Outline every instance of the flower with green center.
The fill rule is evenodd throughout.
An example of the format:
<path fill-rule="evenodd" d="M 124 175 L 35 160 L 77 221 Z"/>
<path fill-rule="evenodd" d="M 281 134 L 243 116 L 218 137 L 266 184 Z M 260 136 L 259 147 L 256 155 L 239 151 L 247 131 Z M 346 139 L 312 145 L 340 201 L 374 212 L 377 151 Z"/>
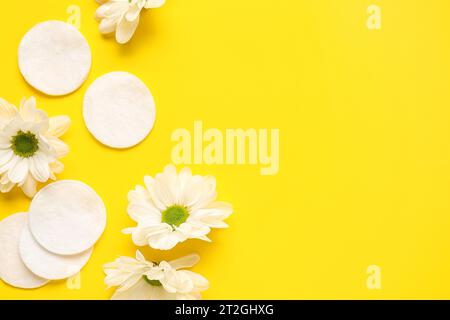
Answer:
<path fill-rule="evenodd" d="M 23 158 L 27 158 L 31 157 L 38 151 L 39 147 L 39 142 L 35 134 L 28 131 L 27 132 L 19 131 L 16 135 L 12 137 L 11 142 L 11 146 L 15 154 Z"/>
<path fill-rule="evenodd" d="M 174 228 L 178 227 L 188 219 L 189 213 L 186 207 L 184 207 L 177 205 L 173 205 L 162 212 L 162 223 L 166 223 Z"/>
<path fill-rule="evenodd" d="M 136 251 L 136 258 L 126 257 L 120 257 L 113 262 L 104 265 L 104 272 L 106 273 L 105 282 L 108 287 L 117 287 L 117 288 L 111 299 L 118 300 L 161 300 L 200 299 L 202 291 L 206 290 L 209 286 L 208 280 L 196 273 L 184 269 L 193 267 L 200 259 L 197 254 L 191 254 L 175 260 L 169 261 L 162 261 L 158 263 L 147 261 L 140 251 Z"/>
<path fill-rule="evenodd" d="M 145 187 L 139 185 L 129 193 L 129 201 L 128 212 L 131 218 L 138 223 L 136 227 L 124 229 L 124 233 L 132 235 L 133 242 L 139 246 L 148 245 L 153 248 L 163 250 L 169 250 L 179 243 L 192 238 L 210 241 L 207 235 L 213 228 L 226 228 L 227 224 L 223 221 L 234 211 L 228 203 L 216 201 L 216 182 L 214 177 L 208 176 L 193 175 L 189 169 L 185 168 L 178 173 L 172 164 L 165 168 L 163 173 L 157 174 L 155 178 L 148 176 L 144 177 Z"/>
<path fill-rule="evenodd" d="M 57 160 L 67 154 L 68 146 L 58 138 L 67 131 L 70 124 L 70 118 L 63 116 L 49 118 L 46 113 L 36 108 L 36 99 L 32 98 L 22 100 L 20 109 L 0 98 L 0 192 L 6 193 L 16 186 L 20 186 L 26 195 L 33 197 L 36 192 L 37 182 L 45 182 L 51 179 L 56 180 L 55 174 L 63 171 L 63 164 Z"/>

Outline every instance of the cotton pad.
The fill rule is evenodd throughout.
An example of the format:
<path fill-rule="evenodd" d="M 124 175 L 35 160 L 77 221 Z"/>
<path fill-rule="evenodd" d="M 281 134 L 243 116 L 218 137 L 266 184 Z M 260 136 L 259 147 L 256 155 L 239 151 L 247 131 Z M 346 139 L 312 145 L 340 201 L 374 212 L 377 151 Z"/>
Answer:
<path fill-rule="evenodd" d="M 49 281 L 32 273 L 25 265 L 22 261 L 19 252 L 19 241 L 23 228 L 26 227 L 27 221 L 27 213 L 17 213 L 6 218 L 0 222 L 0 278 L 5 282 L 12 286 L 25 289 L 37 288 L 44 285 Z"/>
<path fill-rule="evenodd" d="M 76 90 L 84 83 L 88 76 L 91 66 L 92 59 L 90 48 L 86 40 L 80 32 L 73 25 L 60 21 L 47 21 L 38 24 L 28 31 L 21 41 L 18 52 L 19 66 L 21 72 L 27 82 L 36 89 L 48 95 L 57 96 L 68 94 Z"/>
<path fill-rule="evenodd" d="M 97 140 L 106 145 L 113 148 L 128 148 L 136 145 L 142 141 L 149 134 L 153 127 L 155 119 L 155 104 L 151 93 L 144 83 L 138 77 L 126 72 L 113 72 L 102 76 L 94 81 L 87 91 L 84 98 L 83 112 L 84 120 L 89 131 Z"/>
<path fill-rule="evenodd" d="M 63 255 L 72 255 L 81 253 L 92 247 L 99 238 L 103 232 L 106 224 L 106 210 L 102 199 L 98 196 L 94 190 L 82 182 L 70 180 L 63 180 L 48 185 L 39 191 L 35 196 L 31 203 L 29 211 L 29 228 L 35 240 L 44 248 L 53 253 Z"/>
<path fill-rule="evenodd" d="M 40 277 L 51 280 L 61 280 L 72 276 L 78 273 L 88 261 L 92 253 L 93 249 L 91 248 L 84 252 L 76 255 L 65 256 L 54 254 L 45 249 L 36 242 L 31 233 L 28 226 L 24 226 L 19 243 L 19 251 L 22 259 L 27 268 Z"/>

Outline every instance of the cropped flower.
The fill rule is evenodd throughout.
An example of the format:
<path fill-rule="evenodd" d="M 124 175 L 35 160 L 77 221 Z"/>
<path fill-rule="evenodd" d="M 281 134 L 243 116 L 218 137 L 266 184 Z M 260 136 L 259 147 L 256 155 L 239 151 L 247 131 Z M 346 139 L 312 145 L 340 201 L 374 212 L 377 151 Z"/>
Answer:
<path fill-rule="evenodd" d="M 97 10 L 95 16 L 100 22 L 99 28 L 101 33 L 108 34 L 115 32 L 116 41 L 121 44 L 127 43 L 131 39 L 137 28 L 140 18 L 140 14 L 143 9 L 148 9 L 161 7 L 165 2 L 165 0 L 98 0 L 96 1 L 102 5 Z"/>
<path fill-rule="evenodd" d="M 32 97 L 27 100 L 23 98 L 20 109 L 0 98 L 0 192 L 5 193 L 9 192 L 16 186 L 21 187 L 25 194 L 30 197 L 35 196 L 37 182 L 45 182 L 50 179 L 56 180 L 55 174 L 62 172 L 64 167 L 58 159 L 66 155 L 69 150 L 67 145 L 59 139 L 68 129 L 70 125 L 70 119 L 66 116 L 60 116 L 49 118 L 44 111 L 36 109 L 36 99 Z"/>
<path fill-rule="evenodd" d="M 128 257 L 120 257 L 113 262 L 104 265 L 104 271 L 106 274 L 105 282 L 108 287 L 118 287 L 112 297 L 113 300 L 192 300 L 201 299 L 201 292 L 209 288 L 209 281 L 197 273 L 182 269 L 189 268 L 195 265 L 200 259 L 197 254 L 191 254 L 179 259 L 167 262 L 163 261 L 156 263 L 147 261 L 141 253 L 137 250 L 136 255 L 136 259 Z"/>
<path fill-rule="evenodd" d="M 124 234 L 132 234 L 132 241 L 139 246 L 148 245 L 154 249 L 169 250 L 179 243 L 189 239 L 211 240 L 207 237 L 212 228 L 227 228 L 228 226 L 223 220 L 230 216 L 233 210 L 230 204 L 223 202 L 216 202 L 216 179 L 211 176 L 192 175 L 189 168 L 184 168 L 178 175 L 176 169 L 172 164 L 165 167 L 163 173 L 157 174 L 155 178 L 148 176 L 144 177 L 145 187 L 139 185 L 128 194 L 129 203 L 128 213 L 133 220 L 137 222 L 137 226 L 123 230 Z"/>

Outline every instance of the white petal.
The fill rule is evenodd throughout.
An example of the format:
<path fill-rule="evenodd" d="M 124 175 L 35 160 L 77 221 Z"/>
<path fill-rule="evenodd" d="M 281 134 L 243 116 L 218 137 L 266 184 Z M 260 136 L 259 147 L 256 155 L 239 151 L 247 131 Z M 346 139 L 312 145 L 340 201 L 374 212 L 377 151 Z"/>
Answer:
<path fill-rule="evenodd" d="M 11 137 L 7 136 L 8 135 L 2 134 L 0 131 L 0 149 L 9 149 L 11 146 Z"/>
<path fill-rule="evenodd" d="M 23 98 L 21 104 L 20 111 L 19 111 L 21 116 L 24 121 L 30 122 L 34 122 L 37 116 L 36 101 L 35 96 L 34 98 L 33 96 L 28 99 Z"/>
<path fill-rule="evenodd" d="M 139 222 L 145 224 L 157 224 L 161 222 L 161 214 L 158 210 L 147 203 L 130 203 L 127 209 L 129 215 L 134 221 Z"/>
<path fill-rule="evenodd" d="M 70 118 L 67 116 L 57 116 L 49 119 L 49 128 L 47 132 L 47 134 L 49 134 L 56 137 L 59 137 L 66 133 L 70 126 L 71 122 Z"/>
<path fill-rule="evenodd" d="M 175 300 L 176 298 L 176 294 L 172 294 L 165 291 L 163 287 L 153 287 L 152 292 L 152 294 L 150 298 L 152 300 Z"/>
<path fill-rule="evenodd" d="M 165 4 L 165 0 L 147 0 L 145 6 L 143 6 L 147 9 L 154 8 L 158 8 L 164 5 Z"/>
<path fill-rule="evenodd" d="M 148 176 L 145 176 L 144 178 L 144 182 L 147 189 L 153 201 L 156 206 L 160 211 L 164 211 L 167 207 L 165 203 L 163 203 L 155 193 L 155 181 L 152 177 Z"/>
<path fill-rule="evenodd" d="M 152 289 L 153 287 L 145 282 L 145 280 L 141 280 L 143 281 L 140 281 L 135 285 L 129 289 L 125 291 L 116 291 L 112 297 L 111 299 L 114 300 L 150 300 L 151 295 L 152 293 Z"/>
<path fill-rule="evenodd" d="M 55 161 L 50 164 L 50 169 L 53 173 L 58 174 L 63 172 L 64 168 L 64 164 L 59 161 Z"/>
<path fill-rule="evenodd" d="M 102 19 L 99 26 L 99 29 L 102 34 L 109 34 L 115 31 L 117 27 L 117 18 L 104 18 L 106 19 Z"/>
<path fill-rule="evenodd" d="M 171 227 L 166 224 L 157 224 L 159 225 L 147 226 L 143 226 L 145 227 L 140 226 L 133 228 L 127 228 L 121 231 L 125 234 L 132 234 L 132 240 L 135 245 L 140 246 L 148 245 L 149 239 L 151 237 L 158 237 L 164 234 L 170 233 L 172 231 Z"/>
<path fill-rule="evenodd" d="M 24 121 L 19 117 L 14 117 L 3 129 L 3 134 L 7 136 L 12 137 L 16 135 L 18 131 L 20 131 L 24 125 Z"/>
<path fill-rule="evenodd" d="M 49 144 L 53 147 L 56 153 L 57 158 L 60 158 L 65 156 L 69 153 L 69 149 L 68 145 L 64 143 L 64 142 L 57 138 L 51 137 L 47 137 L 47 140 Z"/>
<path fill-rule="evenodd" d="M 166 208 L 178 203 L 178 198 L 177 173 L 175 167 L 171 165 L 165 167 L 164 172 L 156 175 L 154 182 L 154 194 L 159 201 L 164 204 Z"/>
<path fill-rule="evenodd" d="M 25 194 L 26 195 L 31 198 L 33 198 L 36 193 L 36 187 L 37 183 L 35 179 L 29 174 L 28 175 L 25 181 L 25 182 L 21 187 L 21 188 Z"/>
<path fill-rule="evenodd" d="M 14 154 L 14 153 L 11 149 L 7 149 L 5 150 L 0 150 L 0 167 L 4 165 L 9 162 L 12 158 Z"/>
<path fill-rule="evenodd" d="M 94 15 L 97 20 L 101 20 L 107 17 L 107 12 L 110 8 L 110 4 L 106 4 L 97 8 Z"/>
<path fill-rule="evenodd" d="M 17 115 L 18 111 L 16 107 L 5 100 L 1 98 L 0 99 L 0 119 L 10 119 Z"/>
<path fill-rule="evenodd" d="M 191 238 L 204 239 L 204 235 L 205 236 L 210 233 L 211 230 L 210 227 L 203 223 L 195 220 L 191 219 L 189 219 L 189 217 L 187 222 L 180 225 L 176 230 L 184 234 L 187 238 Z"/>
<path fill-rule="evenodd" d="M 127 19 L 123 18 L 118 22 L 116 33 L 116 41 L 120 44 L 124 44 L 130 41 L 136 30 L 139 23 L 139 16 L 133 21 L 128 21 Z"/>
<path fill-rule="evenodd" d="M 170 261 L 169 260 L 169 264 L 173 267 L 171 268 L 178 269 L 189 268 L 193 266 L 199 262 L 200 258 L 201 257 L 197 254 L 193 253 L 181 258 Z"/>
<path fill-rule="evenodd" d="M 137 2 L 136 4 L 131 6 L 125 16 L 125 19 L 131 22 L 135 21 L 139 16 L 142 8 Z"/>
<path fill-rule="evenodd" d="M 148 192 L 145 188 L 139 185 L 137 185 L 134 190 L 131 190 L 128 194 L 128 200 L 130 203 L 133 202 L 145 202 L 150 201 L 150 203 L 153 207 L 153 203 L 150 198 L 150 194 Z"/>
<path fill-rule="evenodd" d="M 164 278 L 164 273 L 163 269 L 158 266 L 152 268 L 144 274 L 149 278 L 147 279 L 154 280 L 160 280 Z"/>
<path fill-rule="evenodd" d="M 188 270 L 181 270 L 183 271 L 179 271 L 189 276 L 194 284 L 195 290 L 198 291 L 203 291 L 208 289 L 209 287 L 209 281 L 204 277 L 199 274 L 196 273 Z"/>
<path fill-rule="evenodd" d="M 204 178 L 199 175 L 194 175 L 196 176 L 193 176 L 188 179 L 185 178 L 185 183 L 181 197 L 181 203 L 187 207 L 192 207 L 197 204 L 202 197 L 203 187 L 203 179 Z"/>
<path fill-rule="evenodd" d="M 95 15 L 96 19 L 111 18 L 115 18 L 117 22 L 119 18 L 128 10 L 129 6 L 129 4 L 127 0 L 123 1 L 111 1 L 101 6 L 96 10 Z"/>
<path fill-rule="evenodd" d="M 18 160 L 15 164 L 8 172 L 8 178 L 14 183 L 23 183 L 29 171 L 28 159 L 24 158 Z"/>
<path fill-rule="evenodd" d="M 196 210 L 204 207 L 212 203 L 217 198 L 216 187 L 216 180 L 214 177 L 210 176 L 206 176 L 202 178 L 204 179 L 200 185 L 200 189 L 199 192 L 201 196 L 193 203 L 191 203 L 190 208 L 191 212 Z"/>
<path fill-rule="evenodd" d="M 227 223 L 222 222 L 231 215 L 233 211 L 233 209 L 231 205 L 225 202 L 214 202 L 206 207 L 198 210 L 192 211 L 188 219 L 189 222 L 195 223 L 195 221 L 208 226 L 212 228 L 226 228 L 228 227 Z"/>
<path fill-rule="evenodd" d="M 7 193 L 11 191 L 12 189 L 16 184 L 9 181 L 10 182 L 8 182 L 4 184 L 0 184 L 0 192 L 3 193 Z"/>
<path fill-rule="evenodd" d="M 138 250 L 136 250 L 136 259 L 139 261 L 146 261 L 146 260 L 142 253 Z"/>
<path fill-rule="evenodd" d="M 30 160 L 31 164 L 30 165 L 30 170 L 33 176 L 37 181 L 42 182 L 46 182 L 50 177 L 50 170 L 48 161 L 47 157 L 44 154 L 40 153 L 35 154 Z"/>
<path fill-rule="evenodd" d="M 152 248 L 162 250 L 169 250 L 173 248 L 179 243 L 184 241 L 187 239 L 182 233 L 174 231 L 169 231 L 163 234 L 157 234 L 148 236 L 148 243 Z"/>
<path fill-rule="evenodd" d="M 0 175 L 5 173 L 9 171 L 11 168 L 15 166 L 15 165 L 21 158 L 15 155 L 13 155 L 11 159 L 2 165 L 0 165 Z"/>
<path fill-rule="evenodd" d="M 185 272 L 184 270 L 178 271 L 171 269 L 167 270 L 164 266 L 165 262 L 163 260 L 159 265 L 164 268 L 165 272 L 165 277 L 162 279 L 160 281 L 166 290 L 167 291 L 173 293 L 188 293 L 194 291 L 194 284 L 189 273 Z"/>
<path fill-rule="evenodd" d="M 6 174 L 2 176 L 0 176 L 0 184 L 8 184 L 12 181 L 10 181 L 7 174 Z"/>

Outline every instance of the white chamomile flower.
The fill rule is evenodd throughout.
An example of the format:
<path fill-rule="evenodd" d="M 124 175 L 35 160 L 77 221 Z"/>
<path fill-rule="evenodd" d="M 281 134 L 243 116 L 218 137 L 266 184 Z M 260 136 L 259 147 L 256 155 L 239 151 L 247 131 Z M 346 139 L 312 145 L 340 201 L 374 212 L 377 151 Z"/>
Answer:
<path fill-rule="evenodd" d="M 128 194 L 129 201 L 128 214 L 137 223 L 136 227 L 123 230 L 124 234 L 132 234 L 133 242 L 139 246 L 148 245 L 154 249 L 167 250 L 172 249 L 175 245 L 188 239 L 198 239 L 210 241 L 207 235 L 213 228 L 224 228 L 229 227 L 223 220 L 230 216 L 233 210 L 230 204 L 223 202 L 216 202 L 216 179 L 211 176 L 192 175 L 189 168 L 184 168 L 178 175 L 174 165 L 165 166 L 164 173 L 157 174 L 155 178 L 148 176 L 144 177 L 145 187 L 138 186 Z"/>
<path fill-rule="evenodd" d="M 97 0 L 98 3 L 103 4 L 96 10 L 96 17 L 100 22 L 99 30 L 103 34 L 109 34 L 115 32 L 116 40 L 118 43 L 123 44 L 127 43 L 132 37 L 138 26 L 142 9 L 148 9 L 161 7 L 165 2 L 165 0 Z"/>
<path fill-rule="evenodd" d="M 168 262 L 164 261 L 157 263 L 146 261 L 143 255 L 138 250 L 136 253 L 136 259 L 128 257 L 120 257 L 113 262 L 104 265 L 104 270 L 106 274 L 105 282 L 108 287 L 118 287 L 111 299 L 116 300 L 192 300 L 201 299 L 200 292 L 209 288 L 209 283 L 207 279 L 196 273 L 183 269 L 193 267 L 199 260 L 198 254 L 193 254 Z"/>
<path fill-rule="evenodd" d="M 16 186 L 21 187 L 25 194 L 30 197 L 35 196 L 37 182 L 45 182 L 51 179 L 56 180 L 55 174 L 62 172 L 64 167 L 58 159 L 68 154 L 68 146 L 58 138 L 68 130 L 71 120 L 66 116 L 60 116 L 49 118 L 44 111 L 36 109 L 36 99 L 32 97 L 27 100 L 23 98 L 20 109 L 0 98 L 0 192 L 6 193 Z"/>

